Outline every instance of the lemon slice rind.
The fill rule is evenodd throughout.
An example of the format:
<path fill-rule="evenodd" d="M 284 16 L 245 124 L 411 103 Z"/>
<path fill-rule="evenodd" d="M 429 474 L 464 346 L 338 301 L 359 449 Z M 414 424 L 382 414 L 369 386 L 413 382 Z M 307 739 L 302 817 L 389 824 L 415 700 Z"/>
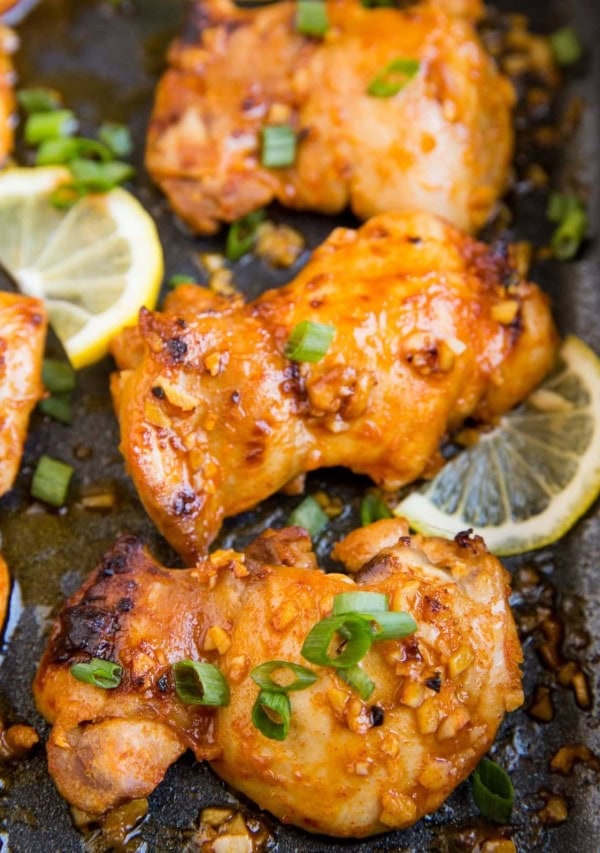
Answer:
<path fill-rule="evenodd" d="M 463 451 L 458 458 L 462 472 L 471 471 L 484 453 L 491 457 L 485 442 L 504 448 L 506 459 L 509 452 L 510 430 L 516 427 L 525 436 L 528 419 L 533 433 L 525 438 L 530 447 L 538 450 L 543 460 L 543 438 L 547 436 L 554 449 L 545 452 L 556 471 L 549 465 L 547 471 L 527 458 L 526 447 L 517 449 L 517 465 L 521 465 L 531 491 L 547 494 L 547 507 L 527 518 L 515 518 L 510 506 L 517 498 L 518 482 L 509 488 L 503 480 L 503 468 L 496 453 L 495 464 L 486 469 L 491 481 L 496 478 L 496 492 L 505 506 L 491 508 L 486 514 L 504 518 L 500 524 L 473 524 L 473 513 L 465 512 L 464 481 L 456 483 L 456 509 L 450 513 L 437 505 L 432 498 L 448 465 L 430 482 L 411 493 L 395 507 L 394 514 L 406 518 L 413 529 L 422 534 L 452 536 L 468 528 L 483 537 L 490 551 L 500 556 L 510 556 L 550 545 L 562 537 L 591 506 L 600 493 L 600 360 L 584 342 L 572 335 L 565 339 L 559 354 L 563 368 L 547 379 L 529 399 L 551 406 L 549 411 L 526 411 L 520 408 L 504 416 L 497 428 L 474 447 Z M 570 431 L 551 430 L 553 420 L 558 424 L 580 422 L 587 430 L 572 431 L 573 443 L 585 444 L 585 448 L 569 449 Z M 575 473 L 563 487 L 558 482 L 562 466 L 572 466 L 576 459 Z M 580 387 L 575 399 L 567 399 L 556 390 L 562 387 L 572 391 L 573 377 L 579 381 Z M 453 479 L 451 472 L 445 474 L 447 481 Z M 541 424 L 540 438 L 534 434 Z M 484 482 L 480 488 L 490 487 Z"/>

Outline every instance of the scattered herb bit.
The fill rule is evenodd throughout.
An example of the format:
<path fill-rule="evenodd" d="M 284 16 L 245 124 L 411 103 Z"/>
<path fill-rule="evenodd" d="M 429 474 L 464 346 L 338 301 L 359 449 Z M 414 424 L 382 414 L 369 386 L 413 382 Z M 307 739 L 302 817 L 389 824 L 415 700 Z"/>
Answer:
<path fill-rule="evenodd" d="M 569 27 L 564 27 L 557 30 L 550 35 L 549 40 L 552 52 L 557 63 L 562 66 L 567 66 L 575 63 L 583 56 L 583 49 L 579 37 L 573 28 Z"/>
<path fill-rule="evenodd" d="M 360 616 L 369 622 L 373 635 L 373 642 L 398 639 L 413 634 L 417 629 L 417 625 L 414 619 L 409 613 L 401 611 L 387 611 L 385 612 L 378 611 L 371 613 L 360 612 Z"/>
<path fill-rule="evenodd" d="M 558 260 L 564 261 L 569 260 L 575 257 L 584 239 L 588 224 L 587 215 L 584 207 L 580 205 L 571 209 L 560 222 L 551 239 L 551 244 L 554 255 Z"/>
<path fill-rule="evenodd" d="M 302 656 L 311 663 L 321 666 L 331 666 L 335 668 L 346 668 L 357 664 L 368 652 L 373 641 L 373 633 L 368 622 L 360 614 L 349 613 L 336 616 L 326 617 L 315 624 L 306 637 L 301 650 Z"/>
<path fill-rule="evenodd" d="M 415 77 L 419 70 L 420 64 L 418 60 L 398 58 L 392 61 L 376 75 L 370 83 L 367 89 L 368 94 L 375 97 L 384 98 L 392 97 L 402 90 L 406 84 Z"/>
<path fill-rule="evenodd" d="M 280 741 L 285 740 L 289 731 L 291 716 L 291 704 L 288 696 L 284 693 L 261 690 L 252 709 L 252 721 L 255 727 L 267 738 Z"/>
<path fill-rule="evenodd" d="M 48 88 L 39 87 L 19 90 L 16 95 L 18 104 L 24 112 L 30 115 L 34 113 L 49 112 L 56 110 L 61 106 L 61 98 L 58 92 Z"/>
<path fill-rule="evenodd" d="M 39 146 L 36 156 L 36 165 L 42 166 L 68 163 L 76 159 L 97 158 L 104 162 L 112 160 L 113 156 L 110 150 L 104 145 L 96 140 L 80 137 L 71 137 L 69 138 L 59 138 L 47 139 Z"/>
<path fill-rule="evenodd" d="M 416 622 L 409 613 L 383 609 L 378 594 L 364 593 L 356 593 L 356 596 L 377 595 L 377 598 L 370 602 L 371 612 L 359 612 L 355 611 L 335 613 L 336 604 L 334 598 L 334 613 L 315 624 L 305 639 L 301 652 L 304 658 L 317 665 L 346 668 L 357 664 L 368 652 L 373 642 L 398 639 L 416 632 L 417 627 Z M 345 610 L 346 604 L 338 601 L 337 608 Z M 340 639 L 339 643 L 334 639 L 337 635 Z M 344 598 L 344 594 L 335 598 Z"/>
<path fill-rule="evenodd" d="M 209 706 L 226 706 L 230 699 L 230 693 L 228 685 L 219 669 L 211 663 L 188 660 L 183 660 L 176 663 L 172 666 L 175 682 L 175 689 L 178 696 L 185 704 Z"/>
<path fill-rule="evenodd" d="M 265 168 L 283 168 L 292 166 L 295 161 L 297 140 L 293 129 L 288 125 L 275 125 L 262 128 L 262 140 L 261 163 Z"/>
<path fill-rule="evenodd" d="M 337 670 L 338 675 L 350 686 L 357 691 L 360 697 L 366 702 L 372 694 L 376 685 L 358 664 L 344 669 L 342 668 Z"/>
<path fill-rule="evenodd" d="M 396 5 L 397 0 L 362 0 L 362 4 L 365 8 L 388 7 L 392 7 Z"/>
<path fill-rule="evenodd" d="M 24 135 L 26 143 L 30 145 L 37 145 L 47 140 L 52 139 L 72 136 L 78 128 L 78 122 L 72 110 L 62 109 L 46 112 L 38 112 L 30 114 L 25 124 Z"/>
<path fill-rule="evenodd" d="M 507 823 L 510 819 L 514 800 L 514 791 L 512 783 L 506 771 L 495 762 L 484 757 L 471 776 L 473 795 L 476 804 L 483 816 L 490 820 L 503 824 Z"/>
<path fill-rule="evenodd" d="M 127 126 L 118 123 L 106 122 L 100 126 L 98 134 L 99 139 L 113 154 L 117 158 L 129 157 L 133 150 L 133 142 L 130 130 Z"/>
<path fill-rule="evenodd" d="M 325 355 L 332 341 L 336 331 L 334 326 L 310 321 L 302 321 L 293 328 L 284 350 L 284 354 L 289 360 L 300 362 L 310 362 L 315 363 L 321 361 Z"/>
<path fill-rule="evenodd" d="M 303 666 L 286 661 L 274 660 L 262 664 L 256 667 L 250 672 L 250 676 L 261 689 L 271 692 L 277 692 L 286 693 L 305 689 L 314 683 L 317 679 L 317 675 L 312 671 Z M 286 683 L 281 683 L 272 679 L 272 674 L 278 671 L 287 671 L 295 676 L 293 681 Z"/>
<path fill-rule="evenodd" d="M 342 593 L 334 596 L 332 615 L 340 615 L 346 613 L 388 611 L 388 600 L 386 594 L 371 592 L 362 592 L 356 592 Z"/>
<path fill-rule="evenodd" d="M 89 662 L 83 663 L 77 663 L 71 666 L 70 671 L 73 677 L 79 681 L 87 683 L 103 689 L 114 689 L 120 685 L 123 673 L 123 669 L 120 665 L 113 662 L 96 658 L 92 658 Z"/>
<path fill-rule="evenodd" d="M 386 503 L 376 494 L 370 492 L 366 494 L 361 503 L 360 510 L 360 518 L 362 526 L 366 526 L 378 520 L 391 518 L 392 514 Z"/>
<path fill-rule="evenodd" d="M 59 507 L 65 503 L 71 478 L 73 474 L 73 468 L 67 464 L 48 456 L 42 455 L 39 460 L 33 475 L 31 486 L 31 493 L 34 498 L 44 501 L 54 506 Z"/>
<path fill-rule="evenodd" d="M 69 162 L 69 167 L 74 179 L 75 185 L 86 190 L 86 192 L 107 192 L 133 176 L 135 171 L 131 165 L 120 161 L 113 161 L 104 163 L 78 158 Z"/>
<path fill-rule="evenodd" d="M 67 425 L 71 424 L 72 420 L 71 402 L 69 394 L 55 394 L 50 397 L 42 400 L 38 404 L 38 409 L 44 414 L 59 422 Z"/>
<path fill-rule="evenodd" d="M 551 222 L 557 224 L 564 220 L 571 211 L 583 207 L 577 196 L 556 192 L 552 192 L 549 197 L 546 209 L 546 218 Z"/>
<path fill-rule="evenodd" d="M 38 148 L 36 155 L 36 165 L 42 166 L 60 164 L 67 164 L 73 177 L 72 183 L 60 186 L 50 195 L 51 204 L 60 209 L 69 208 L 87 193 L 108 192 L 131 177 L 135 172 L 132 166 L 114 158 L 130 155 L 132 148 L 131 134 L 126 126 L 114 123 L 104 123 L 99 130 L 100 140 L 73 136 L 79 124 L 72 110 L 55 108 L 58 103 L 56 93 L 43 89 L 31 89 L 20 92 L 20 102 L 29 114 L 24 129 L 25 142 Z"/>
<path fill-rule="evenodd" d="M 326 6 L 324 0 L 298 0 L 297 6 L 296 25 L 297 31 L 302 34 L 311 37 L 323 37 L 329 28 L 329 23 Z"/>
<path fill-rule="evenodd" d="M 47 390 L 53 393 L 64 393 L 73 391 L 76 385 L 76 375 L 71 365 L 61 361 L 53 359 L 44 359 L 42 367 L 42 380 L 44 385 Z"/>
<path fill-rule="evenodd" d="M 258 226 L 265 218 L 265 212 L 263 209 L 252 212 L 232 223 L 227 234 L 225 254 L 228 259 L 232 261 L 236 261 L 252 250 L 256 240 Z"/>
<path fill-rule="evenodd" d="M 317 536 L 326 526 L 329 520 L 328 517 L 313 497 L 307 496 L 290 514 L 287 521 L 289 526 L 297 526 L 302 527 L 307 530 L 311 537 Z"/>

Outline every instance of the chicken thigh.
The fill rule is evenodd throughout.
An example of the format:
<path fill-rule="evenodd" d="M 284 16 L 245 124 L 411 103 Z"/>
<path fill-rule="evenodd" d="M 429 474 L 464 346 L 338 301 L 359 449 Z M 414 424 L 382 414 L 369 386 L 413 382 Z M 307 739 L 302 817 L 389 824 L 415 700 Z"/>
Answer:
<path fill-rule="evenodd" d="M 61 793 L 76 807 L 97 815 L 129 799 L 149 795 L 175 758 L 189 747 L 228 782 L 281 819 L 317 833 L 357 837 L 408 826 L 437 807 L 470 772 L 490 746 L 505 712 L 521 704 L 520 649 L 507 598 L 509 577 L 479 539 L 462 533 L 453 541 L 409 536 L 403 520 L 380 522 L 351 534 L 337 549 L 340 559 L 359 553 L 368 561 L 355 578 L 318 570 L 308 534 L 299 527 L 266 532 L 243 552 L 217 551 L 188 570 L 167 570 L 157 564 L 134 538 L 121 538 L 86 584 L 61 610 L 34 684 L 38 708 L 53 726 L 48 745 L 49 768 Z M 386 594 L 389 610 L 410 612 L 417 625 L 412 635 L 373 643 L 359 665 L 374 684 L 372 695 L 364 700 L 335 667 L 310 665 L 302 654 L 303 641 L 313 626 L 331 613 L 335 596 L 356 590 Z M 267 738 L 251 720 L 259 689 L 249 674 L 261 663 L 284 660 L 312 669 L 316 679 L 307 688 L 290 693 L 291 715 L 288 735 L 282 740 Z M 183 703 L 174 688 L 172 665 L 184 659 L 216 664 L 230 688 L 229 705 L 215 708 Z M 104 689 L 76 680 L 69 667 L 96 657 L 122 665 L 122 682 L 114 689 Z"/>
<path fill-rule="evenodd" d="M 47 320 L 43 303 L 36 299 L 0 291 L 0 497 L 11 488 L 18 471 L 28 428 L 30 414 L 44 392 L 41 375 Z"/>
<path fill-rule="evenodd" d="M 482 4 L 468 0 L 424 2 L 404 8 L 366 8 L 360 0 L 326 0 L 329 28 L 321 39 L 298 33 L 296 2 L 280 2 L 252 9 L 240 8 L 228 0 L 200 0 L 194 3 L 185 28 L 168 53 L 170 66 L 159 84 L 148 134 L 146 161 L 149 172 L 167 195 L 175 211 L 197 232 L 212 233 L 219 227 L 275 200 L 290 207 L 334 214 L 349 206 L 361 218 L 392 210 L 419 209 L 440 215 L 468 231 L 482 227 L 506 185 L 513 144 L 511 112 L 514 96 L 511 84 L 497 69 L 480 42 L 473 24 Z M 263 151 L 262 134 L 281 127 L 295 137 L 296 151 L 285 167 L 271 166 Z M 410 71 L 405 78 L 393 70 L 394 63 Z"/>
<path fill-rule="evenodd" d="M 251 304 L 219 297 L 202 288 L 182 285 L 169 296 L 163 313 L 142 310 L 138 328 L 126 331 L 113 341 L 113 352 L 121 371 L 112 384 L 120 424 L 122 452 L 146 510 L 167 540 L 191 561 L 214 539 L 224 518 L 246 510 L 306 472 L 320 467 L 342 465 L 367 475 L 385 489 L 393 490 L 440 466 L 441 440 L 469 415 L 489 421 L 524 398 L 552 367 L 557 339 L 546 297 L 533 285 L 519 280 L 502 246 L 492 250 L 428 214 L 389 214 L 376 217 L 356 231 L 337 228 L 290 285 L 265 293 Z M 292 362 L 283 354 L 291 331 L 303 320 L 334 326 L 335 335 L 324 357 L 318 363 Z"/>
<path fill-rule="evenodd" d="M 15 75 L 10 58 L 16 44 L 16 36 L 12 30 L 0 24 L 0 165 L 1 167 L 12 150 L 13 142 L 15 102 L 13 94 L 13 86 Z M 4 11 L 0 1 L 0 15 Z"/>

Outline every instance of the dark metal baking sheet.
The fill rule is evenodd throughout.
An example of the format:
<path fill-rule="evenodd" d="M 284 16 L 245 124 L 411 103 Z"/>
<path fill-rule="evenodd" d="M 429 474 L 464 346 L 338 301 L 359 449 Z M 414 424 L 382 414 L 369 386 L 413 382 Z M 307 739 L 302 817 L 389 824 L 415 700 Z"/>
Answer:
<path fill-rule="evenodd" d="M 30 686 L 51 616 L 61 599 L 79 585 L 120 531 L 139 534 L 168 565 L 178 561 L 144 515 L 117 449 L 118 435 L 106 388 L 112 364 L 109 359 L 81 373 L 75 400 L 75 426 L 68 428 L 35 415 L 17 488 L 0 502 L 1 547 L 15 578 L 0 674 L 0 707 L 7 719 L 30 722 L 43 734 L 48 730 L 34 709 Z M 182 10 L 179 0 L 126 0 L 120 10 L 100 0 L 45 0 L 19 28 L 23 46 L 16 62 L 23 85 L 55 85 L 82 119 L 83 133 L 93 132 L 102 118 L 128 122 L 134 133 L 140 171 L 134 190 L 158 222 L 165 250 L 167 271 L 197 274 L 197 252 L 223 249 L 222 237 L 206 240 L 194 238 L 175 222 L 164 200 L 144 175 L 140 158 L 153 87 L 164 60 L 164 48 L 178 26 Z M 557 714 L 550 724 L 537 723 L 523 710 L 510 715 L 503 725 L 494 753 L 510 771 L 517 792 L 511 827 L 501 832 L 513 838 L 519 851 L 592 851 L 600 848 L 600 791 L 594 771 L 579 765 L 569 778 L 550 773 L 549 761 L 561 744 L 583 742 L 600 754 L 600 722 L 596 708 L 582 713 L 569 690 L 558 686 L 535 653 L 539 638 L 535 633 L 524 636 L 526 693 L 528 701 L 536 684 L 549 685 Z M 541 587 L 514 595 L 517 614 L 526 613 L 532 595 L 554 600 L 566 626 L 565 653 L 583 662 L 597 703 L 600 678 L 600 582 L 600 509 L 598 505 L 555 547 L 507 561 L 515 575 L 532 565 L 542 577 Z M 529 15 L 534 29 L 545 33 L 566 22 L 574 26 L 584 39 L 587 57 L 579 75 L 568 84 L 566 95 L 579 94 L 586 100 L 581 128 L 565 150 L 557 175 L 583 185 L 588 192 L 593 235 L 599 217 L 600 69 L 600 8 L 595 0 L 559 0 L 555 2 L 503 0 L 500 8 Z M 79 851 L 85 846 L 46 771 L 44 750 L 40 746 L 28 760 L 0 776 L 0 849 L 18 851 Z M 357 843 L 334 841 L 273 823 L 277 851 L 443 851 L 476 849 L 477 837 L 499 837 L 478 815 L 467 784 L 462 784 L 442 808 L 412 829 Z M 235 797 L 206 766 L 197 765 L 189 754 L 176 764 L 150 799 L 150 813 L 137 838 L 142 850 L 167 851 L 183 850 L 202 806 L 235 802 Z M 580 261 L 561 266 L 549 263 L 535 267 L 532 277 L 551 293 L 560 330 L 580 335 L 600 353 L 600 242 L 592 240 Z M 33 511 L 27 494 L 33 464 L 43 451 L 66 460 L 77 469 L 72 498 L 65 511 Z M 320 552 L 325 553 L 339 533 L 357 523 L 356 505 L 366 481 L 336 470 L 310 477 L 310 485 L 322 484 L 328 491 L 343 495 L 347 508 L 321 541 Z M 283 524 L 292 499 L 275 496 L 258 510 L 226 524 L 222 540 L 242 546 L 253 531 L 269 524 Z M 276 271 L 254 258 L 237 265 L 236 280 L 250 297 L 289 278 L 295 270 Z M 543 227 L 543 203 L 536 195 L 517 199 L 515 237 L 539 240 Z M 542 826 L 536 816 L 543 789 L 566 795 L 570 819 L 553 829 Z M 275 218 L 293 223 L 305 235 L 309 246 L 317 245 L 333 227 L 332 219 L 276 212 Z M 98 484 L 114 487 L 119 498 L 112 512 L 88 511 L 77 502 L 82 493 Z"/>

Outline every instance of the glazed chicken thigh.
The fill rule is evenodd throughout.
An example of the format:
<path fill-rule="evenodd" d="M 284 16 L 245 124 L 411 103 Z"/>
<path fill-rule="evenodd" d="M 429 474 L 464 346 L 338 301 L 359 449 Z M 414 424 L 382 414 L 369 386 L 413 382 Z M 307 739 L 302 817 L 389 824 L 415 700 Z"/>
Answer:
<path fill-rule="evenodd" d="M 356 554 L 368 561 L 355 578 L 318 570 L 307 533 L 298 527 L 266 532 L 243 552 L 217 551 L 188 570 L 167 570 L 158 565 L 132 537 L 120 540 L 81 590 L 62 608 L 34 684 L 39 709 L 53 726 L 48 746 L 49 769 L 66 800 L 86 812 L 99 814 L 128 799 L 148 795 L 178 755 L 190 747 L 199 760 L 208 759 L 223 778 L 284 821 L 314 832 L 357 837 L 408 826 L 439 805 L 489 748 L 504 714 L 522 702 L 519 666 L 521 652 L 507 601 L 507 574 L 479 539 L 461 533 L 454 541 L 409 537 L 403 520 L 384 521 L 354 532 L 338 546 L 338 556 L 357 568 Z M 360 665 L 376 686 L 366 701 L 330 666 L 312 666 L 317 680 L 305 689 L 289 694 L 292 710 L 289 732 L 284 740 L 269 739 L 252 723 L 252 708 L 259 690 L 249 674 L 256 665 L 275 660 L 310 666 L 301 654 L 302 643 L 315 623 L 330 614 L 335 595 L 355 590 L 385 593 L 391 611 L 408 611 L 416 621 L 416 632 L 407 637 L 373 643 Z M 230 689 L 230 704 L 216 709 L 183 703 L 175 691 L 171 666 L 184 658 L 217 664 Z M 112 661 L 124 667 L 120 686 L 108 691 L 76 680 L 70 672 L 71 665 L 94 657 Z"/>
<path fill-rule="evenodd" d="M 513 142 L 511 119 L 513 89 L 483 49 L 473 24 L 481 9 L 479 2 L 422 2 L 406 8 L 367 8 L 358 0 L 326 0 L 329 28 L 322 39 L 298 33 L 296 2 L 280 2 L 253 9 L 241 8 L 228 0 L 200 0 L 194 3 L 185 28 L 168 53 L 170 66 L 159 84 L 148 134 L 146 161 L 149 172 L 167 195 L 175 211 L 196 231 L 207 233 L 275 200 L 290 207 L 334 214 L 349 206 L 362 219 L 385 211 L 418 209 L 441 215 L 467 231 L 482 226 L 506 186 Z M 264 128 L 290 128 L 296 136 L 296 154 L 285 167 L 271 166 L 261 147 Z M 418 71 L 410 79 L 398 78 L 388 67 L 395 62 Z M 372 83 L 382 77 L 389 84 L 384 97 L 372 93 Z"/>
<path fill-rule="evenodd" d="M 0 23 L 0 166 L 2 166 L 12 149 L 14 124 L 13 117 L 15 110 L 15 103 L 13 93 L 13 86 L 15 75 L 10 58 L 10 54 L 15 48 L 16 36 L 12 31 Z M 0 14 L 7 9 L 2 9 L 2 4 L 0 1 Z"/>
<path fill-rule="evenodd" d="M 47 322 L 44 304 L 37 299 L 0 292 L 0 497 L 11 488 L 18 471 L 27 433 L 30 414 L 43 394 L 41 373 Z"/>
<path fill-rule="evenodd" d="M 297 491 L 300 476 L 319 467 L 342 465 L 369 476 L 385 489 L 395 489 L 440 466 L 439 443 L 469 415 L 489 422 L 532 391 L 553 363 L 557 338 L 546 299 L 535 286 L 519 280 L 503 248 L 491 249 L 427 214 L 391 214 L 374 218 L 357 231 L 337 228 L 290 285 L 264 294 L 253 303 L 219 297 L 200 287 L 180 285 L 167 300 L 163 313 L 142 310 L 138 328 L 124 331 L 112 344 L 121 373 L 114 379 L 113 390 L 121 431 L 121 449 L 146 510 L 168 541 L 191 561 L 214 539 L 223 519 L 247 509 L 292 482 Z M 336 335 L 319 363 L 292 363 L 283 352 L 295 325 L 306 320 L 334 326 Z"/>

